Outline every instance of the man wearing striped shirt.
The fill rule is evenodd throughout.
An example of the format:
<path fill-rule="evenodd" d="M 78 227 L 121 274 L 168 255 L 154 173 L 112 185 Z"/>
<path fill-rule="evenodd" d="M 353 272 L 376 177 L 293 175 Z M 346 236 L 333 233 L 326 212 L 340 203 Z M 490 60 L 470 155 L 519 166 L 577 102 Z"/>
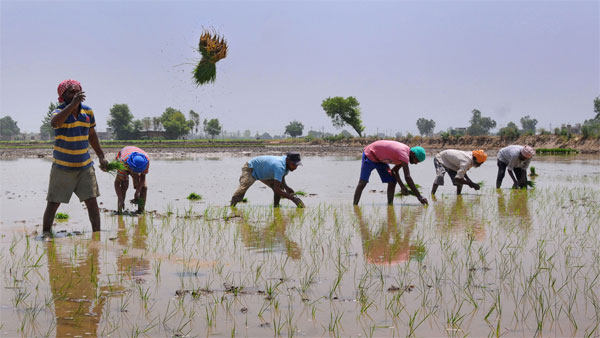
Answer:
<path fill-rule="evenodd" d="M 100 195 L 96 179 L 93 163 L 88 149 L 90 145 L 94 150 L 100 161 L 100 168 L 104 170 L 108 163 L 104 155 L 94 128 L 96 126 L 92 108 L 82 104 L 86 97 L 79 82 L 74 80 L 65 80 L 58 85 L 59 105 L 52 115 L 51 125 L 54 129 L 55 137 L 52 165 L 47 196 L 47 205 L 43 218 L 43 233 L 50 233 L 56 212 L 61 203 L 68 203 L 73 193 L 86 205 L 93 232 L 100 231 L 100 215 L 96 198 Z"/>
<path fill-rule="evenodd" d="M 133 200 L 138 206 L 138 212 L 143 212 L 145 207 L 147 191 L 146 176 L 149 169 L 149 158 L 146 152 L 139 148 L 134 146 L 127 146 L 120 150 L 115 159 L 119 161 L 125 166 L 126 170 L 119 170 L 115 179 L 114 185 L 118 200 L 118 212 L 121 213 L 124 209 L 126 193 L 129 185 L 129 175 L 131 175 L 135 191 Z"/>

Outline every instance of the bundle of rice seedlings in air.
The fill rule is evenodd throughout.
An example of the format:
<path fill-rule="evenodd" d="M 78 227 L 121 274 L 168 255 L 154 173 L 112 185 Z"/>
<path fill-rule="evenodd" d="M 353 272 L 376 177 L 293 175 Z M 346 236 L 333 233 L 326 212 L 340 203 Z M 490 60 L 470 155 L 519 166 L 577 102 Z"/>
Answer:
<path fill-rule="evenodd" d="M 216 63 L 227 56 L 227 44 L 224 38 L 214 31 L 204 30 L 200 38 L 198 51 L 201 53 L 202 57 L 194 70 L 193 76 L 195 81 L 198 86 L 208 83 L 214 82 L 216 78 Z"/>
<path fill-rule="evenodd" d="M 117 171 L 126 171 L 127 169 L 127 167 L 121 161 L 117 160 L 112 160 L 114 161 L 109 162 L 106 168 L 107 173 L 108 172 Z"/>

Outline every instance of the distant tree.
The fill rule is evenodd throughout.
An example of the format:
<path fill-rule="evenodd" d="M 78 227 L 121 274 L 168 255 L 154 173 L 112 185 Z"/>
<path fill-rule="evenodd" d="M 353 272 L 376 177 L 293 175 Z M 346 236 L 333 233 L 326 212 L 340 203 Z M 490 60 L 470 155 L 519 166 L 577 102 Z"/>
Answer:
<path fill-rule="evenodd" d="M 535 135 L 536 127 L 538 120 L 527 115 L 521 118 L 520 121 L 523 131 L 527 133 L 534 133 Z"/>
<path fill-rule="evenodd" d="M 161 116 L 161 123 L 166 133 L 166 137 L 170 139 L 176 139 L 181 136 L 189 133 L 191 127 L 189 122 L 185 118 L 184 114 L 180 111 L 171 107 L 167 107 Z"/>
<path fill-rule="evenodd" d="M 0 138 L 4 140 L 7 140 L 11 138 L 20 134 L 20 129 L 17 125 L 17 122 L 13 120 L 10 116 L 6 116 L 2 118 L 0 118 Z"/>
<path fill-rule="evenodd" d="M 428 135 L 426 136 L 431 136 L 436 125 L 435 121 L 431 119 L 419 118 L 416 123 L 417 126 L 419 130 L 420 135 L 423 136 Z"/>
<path fill-rule="evenodd" d="M 345 129 L 343 129 L 340 133 L 339 135 L 343 137 L 344 138 L 351 138 L 353 137 L 352 134 Z"/>
<path fill-rule="evenodd" d="M 482 117 L 480 111 L 475 108 L 472 112 L 472 117 L 470 120 L 471 125 L 467 129 L 467 134 L 475 136 L 483 135 L 487 135 L 491 129 L 493 129 L 496 125 L 496 121 L 495 121 L 488 117 Z"/>
<path fill-rule="evenodd" d="M 48 110 L 42 121 L 42 125 L 40 127 L 40 134 L 42 139 L 49 139 L 53 138 L 54 134 L 54 130 L 51 125 L 52 114 L 55 109 L 59 106 L 53 102 L 52 101 L 48 107 Z"/>
<path fill-rule="evenodd" d="M 347 98 L 337 96 L 335 97 L 330 97 L 322 101 L 322 107 L 326 113 L 332 120 L 333 125 L 337 128 L 341 128 L 345 125 L 351 126 L 358 134 L 361 138 L 365 128 L 362 124 L 361 116 L 361 112 L 359 107 L 359 103 L 356 98 L 351 96 Z"/>
<path fill-rule="evenodd" d="M 110 111 L 110 119 L 106 122 L 112 129 L 114 133 L 116 139 L 121 140 L 128 139 L 131 135 L 133 131 L 133 116 L 129 109 L 128 104 L 114 104 Z"/>
<path fill-rule="evenodd" d="M 208 135 L 211 135 L 211 139 L 214 139 L 214 135 L 215 136 L 220 134 L 222 130 L 222 125 L 220 125 L 219 120 L 215 118 L 216 119 L 209 119 L 211 120 L 204 119 L 203 124 L 205 133 Z"/>
<path fill-rule="evenodd" d="M 596 97 L 594 100 L 594 111 L 597 115 L 591 119 L 585 120 L 581 129 L 584 138 L 592 137 L 596 137 L 600 136 L 600 97 Z"/>
<path fill-rule="evenodd" d="M 150 130 L 152 126 L 152 118 L 150 117 L 144 117 L 141 121 L 143 131 L 144 130 Z"/>
<path fill-rule="evenodd" d="M 134 120 L 132 123 L 132 129 L 129 136 L 129 139 L 140 139 L 141 137 L 141 132 L 144 128 L 144 124 L 143 120 Z"/>
<path fill-rule="evenodd" d="M 189 113 L 189 117 L 190 119 L 193 123 L 193 127 L 192 127 L 196 134 L 198 133 L 198 129 L 200 125 L 201 120 L 200 119 L 200 115 L 194 111 L 190 109 Z"/>
<path fill-rule="evenodd" d="M 153 117 L 152 119 L 152 123 L 153 129 L 154 131 L 158 131 L 162 128 L 161 119 L 160 117 Z"/>
<path fill-rule="evenodd" d="M 499 135 L 506 138 L 510 140 L 515 139 L 519 137 L 519 131 L 517 125 L 513 122 L 509 122 L 506 127 L 500 129 L 499 131 Z"/>
<path fill-rule="evenodd" d="M 251 131 L 249 130 L 245 130 L 243 134 L 243 137 L 246 138 L 250 138 L 251 136 Z"/>
<path fill-rule="evenodd" d="M 285 134 L 287 134 L 294 138 L 298 136 L 302 135 L 304 126 L 301 122 L 297 121 L 291 121 L 285 128 Z"/>
<path fill-rule="evenodd" d="M 262 134 L 262 136 L 261 134 L 259 138 L 262 139 L 272 139 L 272 136 L 268 133 L 266 132 Z"/>

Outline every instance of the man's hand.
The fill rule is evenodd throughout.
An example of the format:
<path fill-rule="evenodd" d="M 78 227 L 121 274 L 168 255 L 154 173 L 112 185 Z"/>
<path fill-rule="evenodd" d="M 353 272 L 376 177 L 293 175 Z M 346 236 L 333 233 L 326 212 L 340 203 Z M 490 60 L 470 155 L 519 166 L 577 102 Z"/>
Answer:
<path fill-rule="evenodd" d="M 76 94 L 75 95 L 72 100 L 71 103 L 76 104 L 74 105 L 78 105 L 82 102 L 85 101 L 86 97 L 85 92 L 81 91 Z"/>
<path fill-rule="evenodd" d="M 109 163 L 104 156 L 100 157 L 99 156 L 100 168 L 101 170 L 106 172 L 107 170 L 108 163 Z"/>
<path fill-rule="evenodd" d="M 419 202 L 423 205 L 428 205 L 428 200 L 425 198 L 421 196 L 421 197 L 418 198 Z"/>
<path fill-rule="evenodd" d="M 481 188 L 479 184 L 475 183 L 472 183 L 470 186 L 475 190 L 480 190 L 480 188 Z"/>
<path fill-rule="evenodd" d="M 404 186 L 401 190 L 401 195 L 403 196 L 407 196 L 411 194 L 411 191 L 405 187 Z"/>
<path fill-rule="evenodd" d="M 292 200 L 296 205 L 299 208 L 304 208 L 305 206 L 303 202 L 300 198 L 296 197 L 295 196 Z"/>

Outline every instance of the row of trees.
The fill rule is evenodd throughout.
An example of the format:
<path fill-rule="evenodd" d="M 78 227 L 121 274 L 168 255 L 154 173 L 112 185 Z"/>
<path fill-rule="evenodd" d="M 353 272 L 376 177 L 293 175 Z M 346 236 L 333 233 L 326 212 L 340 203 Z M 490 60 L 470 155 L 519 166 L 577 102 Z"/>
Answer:
<path fill-rule="evenodd" d="M 189 111 L 189 120 L 181 111 L 171 107 L 167 107 L 160 117 L 146 117 L 140 120 L 135 120 L 127 104 L 114 104 L 110 111 L 110 117 L 107 123 L 112 130 L 116 139 L 140 139 L 142 130 L 164 131 L 167 139 L 175 139 L 187 135 L 194 130 L 197 134 L 201 124 L 200 115 L 192 110 Z M 213 138 L 221 133 L 222 127 L 218 119 L 204 119 L 202 126 L 205 133 Z"/>

